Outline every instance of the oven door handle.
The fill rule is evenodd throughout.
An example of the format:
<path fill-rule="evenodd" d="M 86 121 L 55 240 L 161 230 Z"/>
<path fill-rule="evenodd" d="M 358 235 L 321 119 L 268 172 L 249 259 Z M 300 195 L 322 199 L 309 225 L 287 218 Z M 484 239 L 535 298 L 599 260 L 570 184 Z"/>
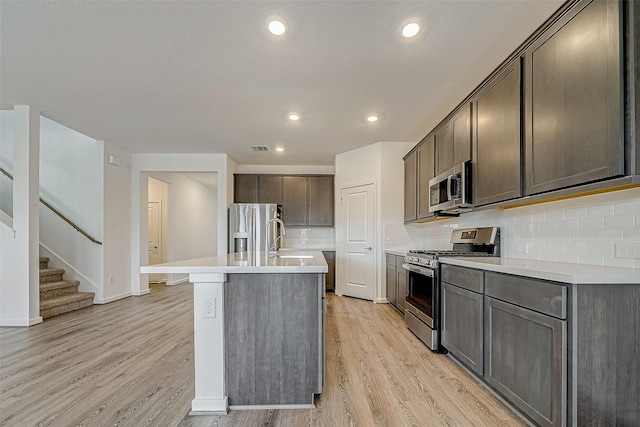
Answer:
<path fill-rule="evenodd" d="M 416 266 L 404 263 L 403 262 L 402 267 L 407 270 L 413 272 L 429 277 L 433 278 L 434 276 L 434 271 L 430 269 L 423 268 Z"/>

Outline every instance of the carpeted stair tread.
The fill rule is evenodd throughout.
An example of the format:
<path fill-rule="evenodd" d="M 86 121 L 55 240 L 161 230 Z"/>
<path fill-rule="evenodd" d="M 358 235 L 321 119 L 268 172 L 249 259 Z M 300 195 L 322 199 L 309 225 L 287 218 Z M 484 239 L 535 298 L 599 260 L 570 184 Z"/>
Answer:
<path fill-rule="evenodd" d="M 44 283 L 61 281 L 65 271 L 64 269 L 48 268 L 40 269 L 39 276 L 40 274 L 40 283 Z"/>
<path fill-rule="evenodd" d="M 90 292 L 80 292 L 72 294 L 56 297 L 43 300 L 40 301 L 40 310 L 52 309 L 51 308 L 65 305 L 84 301 L 89 300 L 89 305 L 93 305 L 93 299 L 96 293 Z"/>
<path fill-rule="evenodd" d="M 40 294 L 40 300 L 76 293 L 80 282 L 76 280 L 64 281 L 41 283 L 39 288 Z"/>
<path fill-rule="evenodd" d="M 41 302 L 40 314 L 43 319 L 47 319 L 56 316 L 92 306 L 94 293 L 77 293 L 79 294 L 70 295 L 63 297 L 54 298 L 46 301 L 50 301 L 59 300 L 56 302 L 63 302 L 62 304 L 46 308 L 42 308 L 42 304 Z M 85 299 L 77 299 L 83 297 Z"/>
<path fill-rule="evenodd" d="M 47 257 L 39 257 L 39 259 L 40 269 L 44 269 L 48 268 L 48 262 L 51 260 Z"/>

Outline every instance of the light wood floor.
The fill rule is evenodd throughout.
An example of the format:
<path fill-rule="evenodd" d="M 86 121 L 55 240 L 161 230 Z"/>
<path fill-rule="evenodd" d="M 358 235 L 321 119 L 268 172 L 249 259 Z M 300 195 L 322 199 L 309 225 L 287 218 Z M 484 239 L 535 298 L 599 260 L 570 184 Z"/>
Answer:
<path fill-rule="evenodd" d="M 327 308 L 327 381 L 323 394 L 316 399 L 316 408 L 311 410 L 235 411 L 226 416 L 187 416 L 194 394 L 192 320 L 192 286 L 187 284 L 170 287 L 154 287 L 150 295 L 130 298 L 56 317 L 29 328 L 0 328 L 0 426 L 258 426 L 372 426 L 376 425 L 397 426 L 516 426 L 525 424 L 447 357 L 432 353 L 405 328 L 402 317 L 389 306 L 329 294 Z"/>

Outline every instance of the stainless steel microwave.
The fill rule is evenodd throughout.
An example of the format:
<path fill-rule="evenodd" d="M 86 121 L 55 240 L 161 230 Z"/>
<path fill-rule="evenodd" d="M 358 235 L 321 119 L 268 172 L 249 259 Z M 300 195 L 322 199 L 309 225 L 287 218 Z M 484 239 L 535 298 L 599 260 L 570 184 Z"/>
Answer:
<path fill-rule="evenodd" d="M 429 212 L 458 213 L 468 211 L 472 208 L 471 197 L 471 161 L 466 161 L 455 166 L 451 169 L 435 177 L 429 181 Z"/>

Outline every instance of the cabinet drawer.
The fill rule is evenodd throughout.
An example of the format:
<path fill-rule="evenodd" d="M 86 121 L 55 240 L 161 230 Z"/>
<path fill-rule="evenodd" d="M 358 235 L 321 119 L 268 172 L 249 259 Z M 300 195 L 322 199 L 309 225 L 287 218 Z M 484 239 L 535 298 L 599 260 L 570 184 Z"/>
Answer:
<path fill-rule="evenodd" d="M 404 256 L 396 256 L 396 263 L 395 265 L 401 269 L 404 262 Z"/>
<path fill-rule="evenodd" d="M 479 293 L 484 293 L 483 275 L 483 271 L 449 265 L 442 265 L 441 272 L 441 281 L 449 283 L 459 287 Z"/>
<path fill-rule="evenodd" d="M 566 320 L 567 288 L 562 285 L 514 276 L 492 273 L 487 272 L 485 278 L 485 294 L 489 296 L 540 312 L 555 317 Z"/>

